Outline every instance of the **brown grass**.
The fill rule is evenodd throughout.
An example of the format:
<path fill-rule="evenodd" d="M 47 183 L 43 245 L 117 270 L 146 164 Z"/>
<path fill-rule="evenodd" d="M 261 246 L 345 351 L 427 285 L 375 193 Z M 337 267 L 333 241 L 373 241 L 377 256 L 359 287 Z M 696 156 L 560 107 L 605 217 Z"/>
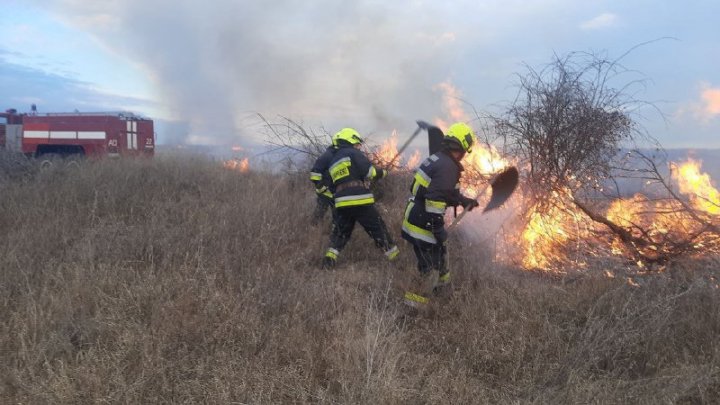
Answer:
<path fill-rule="evenodd" d="M 717 289 L 688 264 L 684 270 L 644 279 L 640 288 L 590 272 L 572 279 L 539 275 L 490 264 L 479 246 L 465 246 L 451 238 L 450 252 L 456 290 L 452 298 L 418 315 L 406 311 L 392 280 L 415 271 L 412 252 L 405 244 L 398 263 L 388 264 L 360 228 L 342 256 L 338 270 L 326 273 L 316 267 L 327 243 L 328 225 L 313 229 L 308 218 L 313 205 L 312 189 L 304 175 L 239 174 L 204 160 L 159 158 L 152 161 L 90 161 L 77 170 L 40 172 L 29 166 L 5 166 L 0 181 L 0 296 L 2 311 L 0 403 L 649 403 L 712 403 L 720 396 L 720 300 Z M 399 241 L 399 224 L 408 183 L 406 178 L 390 177 L 385 184 L 381 210 Z"/>

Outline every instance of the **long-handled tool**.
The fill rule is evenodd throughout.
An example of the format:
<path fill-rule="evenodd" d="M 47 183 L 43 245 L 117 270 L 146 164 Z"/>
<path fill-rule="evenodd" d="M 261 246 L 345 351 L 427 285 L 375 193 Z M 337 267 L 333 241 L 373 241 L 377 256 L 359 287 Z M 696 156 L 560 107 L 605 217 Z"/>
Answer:
<path fill-rule="evenodd" d="M 491 187 L 492 192 L 491 199 L 482 211 L 483 213 L 497 208 L 507 201 L 517 187 L 519 180 L 519 173 L 516 167 L 510 166 L 501 172 L 495 175 L 488 184 L 481 191 L 477 196 L 476 199 L 483 195 L 487 189 L 487 187 Z M 468 211 L 469 210 L 463 210 L 463 212 L 458 215 L 448 227 L 448 231 L 456 226 Z"/>
<path fill-rule="evenodd" d="M 388 168 L 392 168 L 392 167 L 395 162 L 402 154 L 412 141 L 415 139 L 422 129 L 427 129 L 431 126 L 426 122 L 421 120 L 417 120 L 416 122 L 418 126 L 416 130 L 413 133 L 404 143 L 399 149 L 395 156 L 393 157 L 387 165 Z"/>

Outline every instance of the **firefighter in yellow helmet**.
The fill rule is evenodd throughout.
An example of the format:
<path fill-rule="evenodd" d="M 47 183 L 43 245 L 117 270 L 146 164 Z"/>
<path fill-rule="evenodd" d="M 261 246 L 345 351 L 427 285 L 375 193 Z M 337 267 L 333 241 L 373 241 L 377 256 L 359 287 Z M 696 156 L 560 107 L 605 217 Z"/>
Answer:
<path fill-rule="evenodd" d="M 450 273 L 446 265 L 446 246 L 447 232 L 444 225 L 445 208 L 460 205 L 469 211 L 478 206 L 478 202 L 461 194 L 459 188 L 459 182 L 463 168 L 460 162 L 466 153 L 471 153 L 475 140 L 475 134 L 466 123 L 455 123 L 449 127 L 444 137 L 440 151 L 428 157 L 416 170 L 411 187 L 412 196 L 406 205 L 402 228 L 402 237 L 412 244 L 417 260 L 419 273 L 415 280 L 405 292 L 405 301 L 412 305 L 428 303 L 430 293 L 440 291 L 449 285 Z M 438 271 L 437 279 L 433 279 L 431 275 L 433 269 Z"/>
<path fill-rule="evenodd" d="M 344 128 L 335 134 L 333 141 L 337 149 L 333 156 L 329 166 L 329 172 L 333 183 L 334 191 L 335 216 L 330 241 L 330 246 L 327 250 L 323 259 L 323 267 L 330 268 L 335 265 L 340 253 L 349 240 L 356 222 L 362 226 L 390 261 L 398 255 L 399 251 L 388 231 L 384 222 L 374 204 L 374 197 L 368 186 L 368 182 L 382 178 L 387 174 L 386 170 L 374 167 L 367 157 L 359 148 L 363 141 L 357 131 L 351 128 Z"/>

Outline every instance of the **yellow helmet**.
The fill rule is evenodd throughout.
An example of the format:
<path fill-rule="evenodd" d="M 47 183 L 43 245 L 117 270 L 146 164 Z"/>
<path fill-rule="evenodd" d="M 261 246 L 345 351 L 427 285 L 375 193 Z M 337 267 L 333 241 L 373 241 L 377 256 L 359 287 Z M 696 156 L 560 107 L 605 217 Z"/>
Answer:
<path fill-rule="evenodd" d="M 472 148 L 475 142 L 475 134 L 470 126 L 462 122 L 458 122 L 451 125 L 448 129 L 443 141 L 451 146 L 460 147 L 465 152 L 470 153 L 472 152 Z"/>
<path fill-rule="evenodd" d="M 349 128 L 343 128 L 333 136 L 333 145 L 337 147 L 342 142 L 346 142 L 350 144 L 350 145 L 354 145 L 363 143 L 363 141 L 359 134 L 355 129 Z"/>

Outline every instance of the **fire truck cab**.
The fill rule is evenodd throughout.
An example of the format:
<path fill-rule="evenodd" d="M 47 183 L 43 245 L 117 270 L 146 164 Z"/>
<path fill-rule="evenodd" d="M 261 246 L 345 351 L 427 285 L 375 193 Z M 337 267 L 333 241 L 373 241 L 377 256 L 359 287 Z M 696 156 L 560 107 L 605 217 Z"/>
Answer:
<path fill-rule="evenodd" d="M 15 109 L 9 109 L 0 114 L 0 147 L 12 152 L 21 152 L 31 157 L 39 157 L 49 155 L 60 157 L 78 156 L 97 157 L 107 156 L 111 157 L 130 156 L 154 156 L 155 134 L 152 120 L 131 113 L 123 112 L 74 113 L 18 114 Z"/>

